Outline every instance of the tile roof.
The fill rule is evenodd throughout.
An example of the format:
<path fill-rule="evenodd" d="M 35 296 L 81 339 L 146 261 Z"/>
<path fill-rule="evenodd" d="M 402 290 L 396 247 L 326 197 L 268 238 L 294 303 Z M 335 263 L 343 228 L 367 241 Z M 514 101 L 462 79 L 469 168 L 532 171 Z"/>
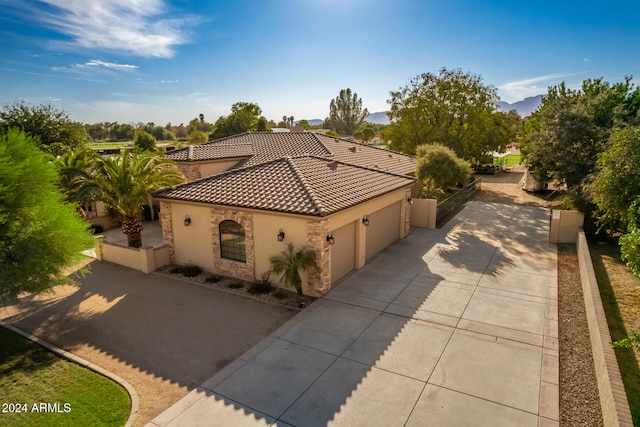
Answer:
<path fill-rule="evenodd" d="M 242 142 L 238 143 L 234 141 L 228 142 L 221 141 L 221 142 L 203 144 L 194 146 L 190 146 L 165 153 L 165 157 L 174 161 L 181 162 L 236 158 L 243 158 L 252 156 L 254 153 L 252 144 L 248 142 Z"/>
<path fill-rule="evenodd" d="M 246 158 L 235 167 L 251 166 L 287 156 L 293 156 L 309 155 L 330 158 L 343 162 L 393 173 L 405 175 L 413 174 L 415 170 L 415 157 L 368 145 L 347 140 L 309 132 L 249 132 L 242 134 L 224 138 L 201 145 L 193 146 L 167 153 L 166 157 L 178 162 L 214 160 L 232 158 Z"/>
<path fill-rule="evenodd" d="M 307 155 L 298 157 L 282 157 L 269 161 L 226 171 L 220 174 L 181 185 L 173 189 L 164 189 L 153 194 L 156 198 L 206 203 L 317 216 L 325 216 L 358 204 L 403 187 L 413 184 L 414 178 L 350 164 L 321 157 Z"/>

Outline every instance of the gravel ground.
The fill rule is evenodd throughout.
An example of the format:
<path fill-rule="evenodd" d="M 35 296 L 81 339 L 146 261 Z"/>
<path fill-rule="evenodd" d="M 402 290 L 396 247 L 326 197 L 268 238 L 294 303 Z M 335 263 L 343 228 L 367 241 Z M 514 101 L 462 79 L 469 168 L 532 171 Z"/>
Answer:
<path fill-rule="evenodd" d="M 560 420 L 560 426 L 602 426 L 603 423 L 588 328 L 587 324 L 575 245 L 558 245 L 558 294 L 559 314 Z M 500 174 L 495 176 L 482 176 L 481 190 L 473 195 L 472 200 L 500 203 L 514 203 L 550 207 L 550 202 L 536 194 L 527 193 L 521 189 L 521 180 L 524 173 L 516 168 L 513 172 Z"/>
<path fill-rule="evenodd" d="M 558 293 L 559 315 L 560 367 L 560 425 L 573 426 L 603 426 L 602 416 L 588 327 L 585 310 L 575 245 L 563 245 L 558 245 Z"/>

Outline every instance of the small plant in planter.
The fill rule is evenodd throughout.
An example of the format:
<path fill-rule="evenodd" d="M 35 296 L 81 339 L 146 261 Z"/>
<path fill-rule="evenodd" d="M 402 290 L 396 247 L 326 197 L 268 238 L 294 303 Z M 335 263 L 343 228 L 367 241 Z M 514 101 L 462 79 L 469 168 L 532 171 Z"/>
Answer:
<path fill-rule="evenodd" d="M 226 286 L 231 289 L 236 289 L 243 288 L 244 286 L 244 284 L 240 282 L 236 281 L 232 281 Z"/>
<path fill-rule="evenodd" d="M 249 288 L 247 292 L 254 294 L 262 294 L 272 292 L 273 288 L 270 283 L 270 272 L 265 272 L 262 276 L 260 280 L 255 280 Z"/>
<path fill-rule="evenodd" d="M 272 295 L 277 299 L 280 300 L 286 299 L 288 295 L 287 292 L 281 289 L 278 289 L 274 291 Z"/>
<path fill-rule="evenodd" d="M 209 274 L 205 279 L 206 282 L 209 283 L 216 283 L 220 281 L 223 277 L 219 275 L 215 274 Z"/>
<path fill-rule="evenodd" d="M 188 265 L 179 266 L 172 268 L 169 272 L 172 274 L 181 274 L 187 277 L 195 277 L 203 272 L 202 268 L 197 265 L 193 264 L 186 264 Z"/>

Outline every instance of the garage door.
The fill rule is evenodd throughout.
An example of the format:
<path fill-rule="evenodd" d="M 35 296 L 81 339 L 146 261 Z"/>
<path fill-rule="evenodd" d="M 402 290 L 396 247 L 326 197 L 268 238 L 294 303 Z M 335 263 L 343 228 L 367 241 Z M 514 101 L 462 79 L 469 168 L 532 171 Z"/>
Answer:
<path fill-rule="evenodd" d="M 372 257 L 395 241 L 400 238 L 400 225 L 401 204 L 398 202 L 368 215 L 369 221 L 369 225 L 366 230 L 366 258 L 367 262 Z"/>
<path fill-rule="evenodd" d="M 332 232 L 335 240 L 335 244 L 331 246 L 331 283 L 333 284 L 353 270 L 355 266 L 355 223 L 352 222 Z"/>

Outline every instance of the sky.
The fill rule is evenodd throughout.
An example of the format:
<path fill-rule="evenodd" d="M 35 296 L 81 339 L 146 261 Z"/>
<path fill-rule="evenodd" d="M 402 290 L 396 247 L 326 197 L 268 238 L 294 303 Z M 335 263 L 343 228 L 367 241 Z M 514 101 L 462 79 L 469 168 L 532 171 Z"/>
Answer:
<path fill-rule="evenodd" d="M 370 113 L 387 110 L 389 93 L 407 85 L 412 78 L 423 73 L 437 74 L 441 68 L 458 69 L 481 77 L 484 84 L 495 87 L 501 100 L 512 103 L 526 97 L 546 93 L 548 87 L 563 82 L 575 89 L 587 78 L 602 78 L 611 84 L 640 74 L 640 1 L 599 1 L 367 0 L 0 0 L 0 105 L 22 101 L 31 105 L 50 104 L 67 112 L 72 120 L 88 123 L 108 121 L 127 123 L 185 124 L 202 113 L 209 123 L 228 113 L 235 102 L 253 102 L 260 106 L 264 116 L 277 122 L 285 115 L 301 119 L 323 119 L 329 115 L 329 103 L 346 87 L 357 93 Z"/>

